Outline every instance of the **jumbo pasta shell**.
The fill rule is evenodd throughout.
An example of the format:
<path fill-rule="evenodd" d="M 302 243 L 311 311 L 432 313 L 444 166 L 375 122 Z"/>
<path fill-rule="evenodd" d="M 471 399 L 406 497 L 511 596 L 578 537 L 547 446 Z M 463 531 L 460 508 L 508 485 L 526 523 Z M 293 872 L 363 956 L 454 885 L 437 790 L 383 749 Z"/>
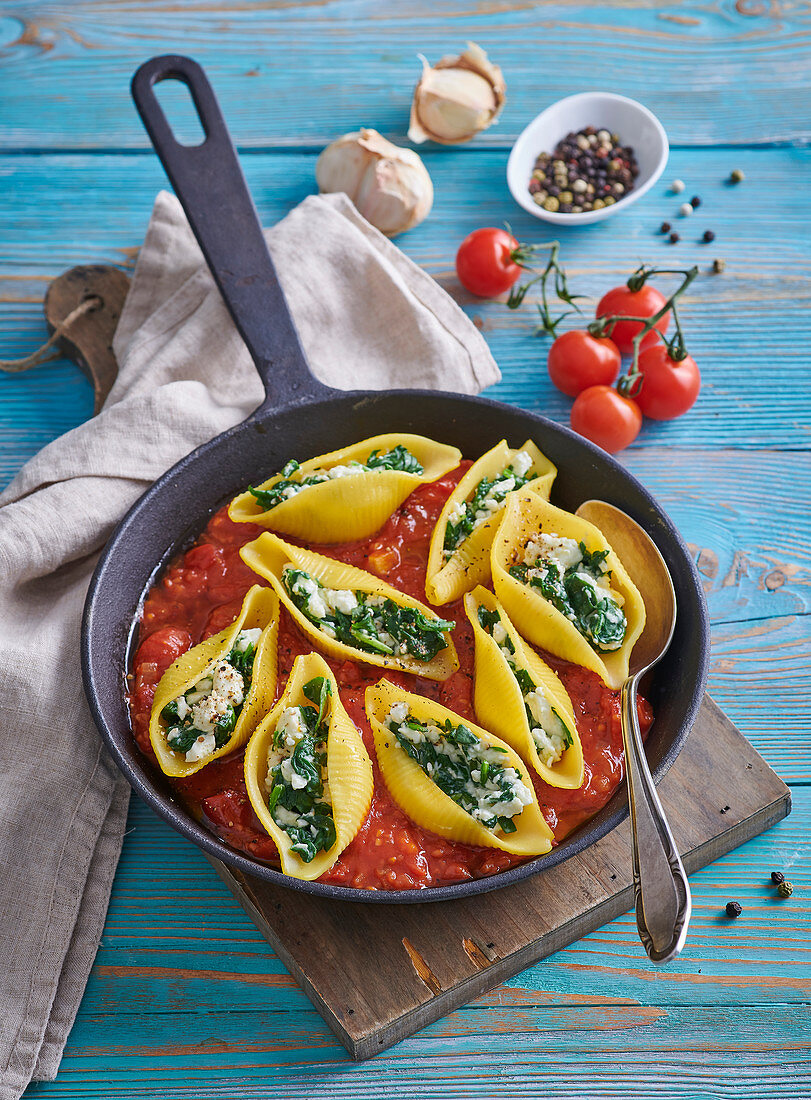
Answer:
<path fill-rule="evenodd" d="M 353 445 L 303 462 L 295 475 L 296 480 L 316 470 L 327 469 L 354 461 L 365 463 L 373 451 L 387 452 L 399 444 L 406 447 L 423 466 L 424 472 L 420 475 L 393 470 L 379 470 L 354 474 L 307 487 L 269 510 L 265 510 L 249 492 L 241 493 L 229 505 L 228 514 L 232 521 L 253 523 L 306 542 L 323 543 L 341 543 L 365 538 L 374 534 L 418 485 L 436 480 L 457 466 L 461 458 L 460 450 L 418 435 L 402 433 L 390 433 L 369 438 Z M 269 489 L 283 478 L 278 474 L 256 487 L 264 490 Z"/>
<path fill-rule="evenodd" d="M 627 678 L 631 652 L 645 625 L 645 608 L 641 596 L 621 562 L 598 528 L 582 518 L 552 506 L 535 494 L 518 491 L 511 495 L 492 548 L 491 563 L 495 594 L 523 636 L 531 642 L 568 661 L 595 671 L 611 689 L 619 689 Z M 627 628 L 622 647 L 612 652 L 598 653 L 572 623 L 536 590 L 510 575 L 509 567 L 521 559 L 524 548 L 529 540 L 540 532 L 567 537 L 583 543 L 589 551 L 609 550 L 606 563 L 611 572 L 611 585 L 623 597 Z"/>
<path fill-rule="evenodd" d="M 244 771 L 247 790 L 253 808 L 262 825 L 277 845 L 284 874 L 312 882 L 330 869 L 358 832 L 369 811 L 373 790 L 373 774 L 371 762 L 360 734 L 341 703 L 335 678 L 329 667 L 319 654 L 297 656 L 283 694 L 254 732 L 245 754 Z M 328 850 L 320 852 L 309 864 L 291 850 L 291 838 L 274 820 L 268 808 L 268 792 L 265 784 L 268 774 L 268 753 L 280 717 L 285 707 L 310 704 L 302 689 L 308 681 L 319 676 L 326 677 L 332 688 L 329 704 L 329 732 L 327 742 L 327 775 L 337 839 Z"/>
<path fill-rule="evenodd" d="M 475 671 L 474 704 L 478 719 L 518 752 L 550 786 L 579 790 L 584 780 L 583 752 L 572 704 L 565 688 L 555 673 L 523 640 L 493 593 L 481 586 L 465 596 L 465 609 L 474 631 L 475 651 Z M 543 692 L 566 727 L 572 739 L 559 760 L 550 766 L 542 761 L 531 732 L 520 686 L 498 644 L 479 622 L 478 610 L 482 605 L 490 612 L 497 611 L 514 649 L 513 658 L 517 668 L 524 669 Z"/>
<path fill-rule="evenodd" d="M 366 712 L 372 728 L 378 764 L 389 791 L 403 810 L 416 824 L 444 838 L 462 843 L 497 848 L 511 853 L 529 856 L 544 854 L 551 849 L 554 837 L 542 814 L 525 764 L 513 749 L 487 730 L 477 726 L 437 703 L 407 692 L 385 679 L 366 690 Z M 533 799 L 514 820 L 517 826 L 515 833 L 500 835 L 477 821 L 438 787 L 423 770 L 400 746 L 395 736 L 383 723 L 392 705 L 405 700 L 416 720 L 442 723 L 448 718 L 455 724 L 463 723 L 477 736 L 488 744 L 505 750 L 504 762 L 517 770 L 532 791 Z"/>
<path fill-rule="evenodd" d="M 285 565 L 293 565 L 307 572 L 327 587 L 335 589 L 351 589 L 389 598 L 401 606 L 419 609 L 428 619 L 440 618 L 432 609 L 392 587 L 370 573 L 303 548 L 288 544 L 274 534 L 265 533 L 241 549 L 240 555 L 247 565 L 273 585 L 280 599 L 304 634 L 322 651 L 331 656 L 413 673 L 432 680 L 444 681 L 459 668 L 458 656 L 452 640 L 429 661 L 423 662 L 410 655 L 400 656 L 371 653 L 330 638 L 315 626 L 292 601 L 282 580 Z"/>
<path fill-rule="evenodd" d="M 468 500 L 484 477 L 493 478 L 506 468 L 519 451 L 527 451 L 533 459 L 533 471 L 538 475 L 524 487 L 547 499 L 558 470 L 538 449 L 532 440 L 528 440 L 519 448 L 510 448 L 503 439 L 469 468 L 447 500 L 437 521 L 431 539 L 426 575 L 426 596 L 433 605 L 443 605 L 459 597 L 479 584 L 487 584 L 490 579 L 490 552 L 495 534 L 503 515 L 503 507 L 475 529 L 456 549 L 451 557 L 446 560 L 443 553 L 445 533 L 449 517 L 455 506 Z"/>
<path fill-rule="evenodd" d="M 239 614 L 232 624 L 181 655 L 164 674 L 156 689 L 151 712 L 149 734 L 151 743 L 161 770 L 166 774 L 175 777 L 185 777 L 195 773 L 215 760 L 230 754 L 244 746 L 260 719 L 272 704 L 276 688 L 277 644 L 279 609 L 279 601 L 273 589 L 256 584 L 246 594 Z M 263 628 L 255 653 L 251 684 L 235 727 L 228 742 L 200 761 L 187 762 L 183 753 L 170 749 L 166 739 L 166 724 L 161 718 L 162 709 L 198 681 L 230 651 L 239 631 L 259 627 Z"/>

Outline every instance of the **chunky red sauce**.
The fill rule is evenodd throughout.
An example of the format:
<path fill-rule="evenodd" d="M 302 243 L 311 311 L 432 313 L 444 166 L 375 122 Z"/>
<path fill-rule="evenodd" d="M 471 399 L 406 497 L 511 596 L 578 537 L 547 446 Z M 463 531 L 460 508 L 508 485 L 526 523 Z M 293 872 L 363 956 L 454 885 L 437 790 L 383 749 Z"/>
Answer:
<path fill-rule="evenodd" d="M 238 613 L 246 590 L 260 580 L 239 558 L 239 548 L 262 533 L 258 526 L 232 523 L 224 509 L 215 514 L 193 548 L 177 559 L 150 591 L 145 601 L 131 685 L 130 705 L 135 738 L 142 752 L 155 761 L 147 733 L 153 693 L 163 673 L 180 654 L 231 623 Z M 327 658 L 340 686 L 341 700 L 363 736 L 376 774 L 371 810 L 359 833 L 320 881 L 369 889 L 401 889 L 449 884 L 498 872 L 525 859 L 494 849 L 473 847 L 443 840 L 415 825 L 394 803 L 377 770 L 372 734 L 364 711 L 364 690 L 384 673 L 378 667 Z M 606 688 L 596 674 L 543 653 L 564 682 L 573 703 L 585 759 L 585 784 L 577 791 L 554 788 L 532 775 L 540 804 L 557 841 L 594 814 L 606 803 L 624 776 L 618 693 Z M 362 542 L 317 547 L 318 551 L 380 575 L 397 588 L 423 600 L 429 538 L 444 502 L 470 463 L 466 462 L 438 482 L 418 488 L 375 536 Z M 241 752 L 212 763 L 186 779 L 169 779 L 195 815 L 230 845 L 262 861 L 277 862 L 275 845 L 257 820 L 245 791 Z M 461 668 L 442 684 L 386 669 L 386 678 L 440 702 L 469 720 L 476 721 L 472 704 L 473 636 L 460 600 L 443 608 L 442 615 L 458 623 L 453 634 Z M 295 657 L 313 648 L 282 607 L 280 624 L 277 698 L 281 694 Z M 653 719 L 649 704 L 640 698 L 639 715 L 644 734 Z"/>

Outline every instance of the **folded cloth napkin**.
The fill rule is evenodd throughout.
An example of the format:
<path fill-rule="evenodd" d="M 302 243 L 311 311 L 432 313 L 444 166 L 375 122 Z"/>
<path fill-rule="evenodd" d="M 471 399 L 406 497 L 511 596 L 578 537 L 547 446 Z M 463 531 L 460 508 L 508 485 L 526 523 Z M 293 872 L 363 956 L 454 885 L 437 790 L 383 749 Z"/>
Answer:
<path fill-rule="evenodd" d="M 222 303 L 176 198 L 159 194 L 114 341 L 120 373 L 100 415 L 44 448 L 0 496 L 0 912 L 0 1100 L 17 1100 L 31 1080 L 54 1079 L 100 939 L 124 830 L 129 788 L 112 764 L 93 724 L 82 691 L 78 650 L 81 610 L 97 555 L 119 519 L 154 479 L 193 448 L 244 419 L 262 400 L 261 383 Z M 482 336 L 439 286 L 361 218 L 344 195 L 309 197 L 266 236 L 314 374 L 327 384 L 342 389 L 416 387 L 475 393 L 500 377 Z"/>

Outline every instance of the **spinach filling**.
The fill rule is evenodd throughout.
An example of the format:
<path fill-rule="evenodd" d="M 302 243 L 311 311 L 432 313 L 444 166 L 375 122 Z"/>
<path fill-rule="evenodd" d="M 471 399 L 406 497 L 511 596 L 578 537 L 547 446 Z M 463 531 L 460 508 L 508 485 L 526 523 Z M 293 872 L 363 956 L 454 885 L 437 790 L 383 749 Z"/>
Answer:
<path fill-rule="evenodd" d="M 305 571 L 288 565 L 282 573 L 283 582 L 294 604 L 310 621 L 329 637 L 365 652 L 389 655 L 409 655 L 422 662 L 428 662 L 449 645 L 446 633 L 454 628 L 456 622 L 429 618 L 419 609 L 397 604 L 390 598 L 373 595 L 363 591 L 337 590 L 327 588 Z"/>
<path fill-rule="evenodd" d="M 472 533 L 474 529 L 494 514 L 504 502 L 508 493 L 521 488 L 535 477 L 530 467 L 523 472 L 519 472 L 527 463 L 522 463 L 515 469 L 517 458 L 494 478 L 485 477 L 477 485 L 469 501 L 459 504 L 449 517 L 445 530 L 443 549 L 445 558 L 449 558 L 454 552 Z"/>
<path fill-rule="evenodd" d="M 509 567 L 509 574 L 522 583 L 536 589 L 575 625 L 596 651 L 607 652 L 617 650 L 622 645 L 627 629 L 626 617 L 620 606 L 607 590 L 596 583 L 611 573 L 604 564 L 609 551 L 588 551 L 584 543 L 579 542 L 581 561 L 564 569 L 554 558 L 543 558 L 531 565 L 522 562 Z"/>
<path fill-rule="evenodd" d="M 532 794 L 515 768 L 500 762 L 499 757 L 507 750 L 483 742 L 463 723 L 456 725 L 448 718 L 441 726 L 422 722 L 408 715 L 406 705 L 402 703 L 392 707 L 384 725 L 395 734 L 401 748 L 445 794 L 477 821 L 490 830 L 501 829 L 504 834 L 514 833 L 517 827 L 514 820 L 532 800 Z"/>
<path fill-rule="evenodd" d="M 500 613 L 496 610 L 491 611 L 481 604 L 477 611 L 478 619 L 482 628 L 494 638 L 518 683 L 522 696 L 529 728 L 540 754 L 548 758 L 543 762 L 548 764 L 555 763 L 573 743 L 573 734 L 558 711 L 549 703 L 543 690 L 536 684 L 527 670 L 516 665 L 514 643 L 501 622 Z M 544 724 L 531 709 L 532 696 L 546 701 L 552 717 Z M 496 631 L 497 624 L 501 624 L 501 631 Z M 496 633 L 503 634 L 502 638 L 496 637 Z"/>
<path fill-rule="evenodd" d="M 269 791 L 268 806 L 274 821 L 292 839 L 291 850 L 299 855 L 303 862 L 310 863 L 320 851 L 329 849 L 336 843 L 336 832 L 332 806 L 326 794 L 323 771 L 327 764 L 328 702 L 333 690 L 326 677 L 315 677 L 302 687 L 303 694 L 316 706 L 305 705 L 286 709 L 274 735 L 269 760 L 279 760 L 270 767 L 266 784 Z"/>
<path fill-rule="evenodd" d="M 176 752 L 188 754 L 199 739 L 199 752 L 187 758 L 192 761 L 199 759 L 224 746 L 230 740 L 250 687 L 260 629 L 239 632 L 230 651 L 216 667 L 188 688 L 184 694 L 169 702 L 161 712 L 161 718 L 167 724 L 166 737 L 168 746 Z"/>
<path fill-rule="evenodd" d="M 378 450 L 372 451 L 364 464 L 353 460 L 344 466 L 334 467 L 338 474 L 325 469 L 297 479 L 291 478 L 301 467 L 297 460 L 290 460 L 281 470 L 282 478 L 269 489 L 262 489 L 250 487 L 247 490 L 265 510 L 269 510 L 295 495 L 304 488 L 329 481 L 336 477 L 378 470 L 394 470 L 419 475 L 424 472 L 424 468 L 415 456 L 402 445 L 398 445 L 389 451 L 382 453 Z"/>

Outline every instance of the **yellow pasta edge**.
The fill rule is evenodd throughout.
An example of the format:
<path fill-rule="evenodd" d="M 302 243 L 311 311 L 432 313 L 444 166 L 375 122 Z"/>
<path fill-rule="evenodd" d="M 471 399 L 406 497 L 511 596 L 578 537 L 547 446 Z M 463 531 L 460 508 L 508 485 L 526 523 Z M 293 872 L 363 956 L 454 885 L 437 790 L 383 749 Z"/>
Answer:
<path fill-rule="evenodd" d="M 361 736 L 342 704 L 334 675 L 320 654 L 312 653 L 296 658 L 283 694 L 253 733 L 245 753 L 244 768 L 246 787 L 251 804 L 263 827 L 277 846 L 284 875 L 312 882 L 330 869 L 354 838 L 368 815 L 373 793 L 373 776 L 372 765 Z M 336 830 L 336 841 L 330 849 L 321 852 L 308 864 L 291 849 L 292 842 L 288 834 L 275 823 L 267 805 L 267 792 L 264 785 L 268 772 L 268 750 L 281 713 L 287 706 L 312 705 L 302 691 L 304 685 L 318 675 L 327 678 L 332 688 L 329 704 L 329 729 L 327 745 L 327 773 Z"/>
<path fill-rule="evenodd" d="M 480 584 L 484 585 L 490 581 L 490 551 L 494 537 L 503 516 L 503 508 L 474 530 L 446 563 L 443 559 L 444 536 L 449 515 L 455 505 L 465 500 L 484 477 L 491 477 L 503 470 L 520 450 L 525 450 L 532 456 L 534 468 L 540 473 L 524 487 L 548 499 L 557 470 L 530 438 L 519 448 L 510 448 L 504 438 L 472 464 L 448 498 L 434 527 L 430 543 L 425 586 L 426 596 L 430 603 L 440 606 L 459 598 L 463 593 Z"/>
<path fill-rule="evenodd" d="M 282 580 L 284 565 L 293 564 L 311 574 L 328 587 L 353 589 L 389 598 L 400 605 L 419 609 L 430 619 L 440 618 L 433 609 L 396 589 L 371 573 L 324 556 L 314 551 L 288 544 L 277 535 L 267 532 L 240 549 L 240 556 L 251 569 L 270 582 L 297 625 L 318 649 L 334 657 L 412 673 L 435 681 L 444 681 L 459 668 L 458 656 L 453 640 L 430 661 L 421 662 L 412 657 L 369 653 L 329 638 L 314 626 L 291 600 Z"/>
<path fill-rule="evenodd" d="M 161 770 L 167 775 L 180 778 L 192 775 L 215 760 L 233 753 L 247 742 L 257 723 L 274 699 L 277 676 L 277 644 L 279 613 L 279 601 L 273 589 L 256 584 L 247 592 L 238 615 L 232 624 L 181 655 L 164 674 L 156 689 L 150 714 L 149 735 L 151 744 Z M 160 715 L 165 706 L 187 690 L 229 652 L 237 635 L 243 627 L 248 628 L 263 627 L 256 651 L 251 684 L 230 740 L 201 761 L 190 762 L 169 747 Z"/>
<path fill-rule="evenodd" d="M 405 813 L 418 825 L 446 839 L 462 843 L 499 849 L 510 853 L 529 856 L 545 854 L 552 848 L 553 835 L 542 815 L 526 765 L 512 748 L 489 731 L 468 721 L 452 711 L 424 697 L 410 693 L 384 679 L 366 689 L 365 708 L 374 736 L 376 754 L 381 773 L 392 796 Z M 447 717 L 455 724 L 463 723 L 488 744 L 505 749 L 505 763 L 515 767 L 533 793 L 533 800 L 518 817 L 516 833 L 499 836 L 476 821 L 433 783 L 418 764 L 402 750 L 394 734 L 382 724 L 393 702 L 406 701 L 411 713 L 419 720 L 445 721 Z"/>

